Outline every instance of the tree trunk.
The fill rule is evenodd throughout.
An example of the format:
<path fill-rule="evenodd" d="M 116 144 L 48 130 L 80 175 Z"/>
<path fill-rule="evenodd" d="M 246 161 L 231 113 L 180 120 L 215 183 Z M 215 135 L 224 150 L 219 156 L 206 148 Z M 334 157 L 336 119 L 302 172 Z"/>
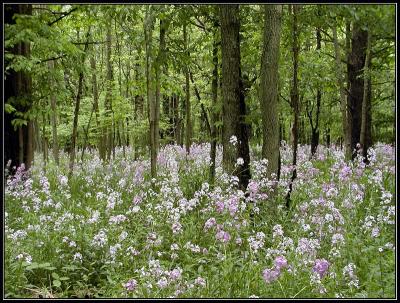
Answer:
<path fill-rule="evenodd" d="M 351 45 L 351 52 L 348 59 L 348 77 L 350 86 L 349 91 L 349 95 L 350 117 L 349 121 L 351 125 L 351 150 L 354 151 L 357 147 L 357 143 L 359 143 L 361 127 L 361 115 L 364 89 L 363 72 L 366 54 L 368 32 L 361 29 L 360 24 L 354 23 L 352 32 Z M 352 159 L 354 159 L 357 153 L 352 153 Z"/>
<path fill-rule="evenodd" d="M 105 154 L 103 140 L 103 131 L 100 125 L 100 121 L 99 106 L 98 102 L 99 98 L 97 79 L 96 64 L 95 57 L 93 54 L 90 59 L 90 61 L 92 72 L 92 82 L 93 102 L 93 106 L 95 114 L 96 125 L 97 129 L 101 132 L 98 138 L 99 138 L 98 143 L 99 155 L 100 159 L 104 161 L 105 159 Z"/>
<path fill-rule="evenodd" d="M 264 5 L 264 42 L 263 51 L 261 59 L 260 84 L 260 105 L 262 116 L 263 146 L 262 147 L 262 157 L 268 160 L 267 173 L 267 178 L 276 178 L 278 173 L 279 159 L 279 148 L 280 144 L 279 139 L 278 102 L 278 86 L 279 78 L 278 71 L 281 28 L 282 5 Z"/>
<path fill-rule="evenodd" d="M 321 101 L 322 95 L 321 90 L 319 84 L 317 90 L 316 103 L 316 111 L 315 124 L 314 126 L 312 122 L 311 124 L 311 128 L 312 132 L 311 137 L 311 157 L 313 157 L 316 153 L 319 142 L 319 120 Z M 316 49 L 319 51 L 321 48 L 321 32 L 320 28 L 317 28 L 316 33 L 316 39 L 317 45 Z M 312 116 L 312 111 L 311 113 L 311 118 Z"/>
<path fill-rule="evenodd" d="M 12 120 L 17 118 L 14 113 L 8 113 L 4 110 L 4 145 L 8 147 L 4 151 L 3 168 L 10 159 L 11 161 L 11 167 L 19 167 L 23 162 L 28 170 L 32 164 L 34 156 L 34 142 L 33 121 L 29 120 L 26 126 L 20 126 L 17 131 L 12 124 Z M 32 82 L 31 75 L 25 71 L 17 71 L 10 69 L 5 73 L 4 92 L 4 97 L 5 103 L 10 103 L 20 112 L 26 113 L 31 107 L 31 100 Z M 14 14 L 28 15 L 32 15 L 32 4 L 8 4 L 4 6 L 4 22 L 7 24 L 15 24 Z M 30 57 L 30 42 L 21 42 L 16 44 L 13 48 L 6 50 L 11 53 L 18 56 Z M 18 102 L 10 102 L 10 98 L 22 98 L 28 101 L 23 105 Z M 9 173 L 15 173 L 12 168 Z M 7 66 L 7 58 L 5 58 L 5 63 Z"/>
<path fill-rule="evenodd" d="M 292 128 L 293 142 L 293 157 L 292 164 L 293 170 L 290 182 L 289 183 L 289 190 L 286 197 L 286 207 L 290 209 L 290 197 L 294 181 L 297 176 L 297 171 L 296 167 L 297 161 L 298 135 L 299 113 L 299 103 L 298 80 L 298 60 L 300 47 L 298 37 L 299 34 L 298 29 L 297 16 L 300 9 L 299 5 L 292 5 L 293 26 L 292 31 L 292 43 L 293 65 L 293 77 L 291 93 L 291 105 L 293 112 L 294 116 L 294 120 Z"/>
<path fill-rule="evenodd" d="M 82 69 L 79 73 L 78 88 L 76 99 L 74 114 L 73 129 L 73 131 L 71 139 L 71 148 L 69 166 L 69 178 L 71 178 L 73 173 L 74 164 L 75 158 L 75 150 L 77 134 L 78 122 L 78 118 L 82 93 L 83 82 L 84 76 L 83 70 Z M 89 27 L 86 37 L 86 42 L 84 48 L 84 52 L 82 56 L 82 66 L 84 65 L 86 52 L 88 48 L 88 44 L 89 40 L 88 40 L 90 33 L 90 29 Z"/>
<path fill-rule="evenodd" d="M 241 78 L 240 55 L 240 39 L 239 34 L 240 28 L 239 5 L 220 5 L 222 64 L 222 87 L 223 109 L 223 169 L 229 173 L 233 173 L 239 177 L 239 187 L 244 191 L 246 190 L 250 176 L 249 163 L 248 126 L 245 120 L 246 110 L 245 101 L 244 84 Z M 231 143 L 232 137 L 236 137 L 237 142 Z M 240 159 L 241 161 L 235 162 Z"/>
<path fill-rule="evenodd" d="M 239 119 L 240 86 L 240 60 L 239 37 L 239 5 L 220 5 L 221 33 L 222 67 L 222 88 L 223 110 L 223 126 L 222 130 L 223 136 L 223 167 L 226 172 L 230 173 L 234 173 L 237 157 L 237 148 L 234 144 L 230 143 L 231 137 L 237 137 L 237 123 Z"/>
<path fill-rule="evenodd" d="M 214 24 L 215 29 L 213 35 L 213 52 L 212 50 L 213 58 L 212 85 L 211 89 L 212 91 L 212 103 L 211 126 L 211 141 L 210 156 L 211 160 L 210 173 L 210 184 L 213 185 L 215 178 L 216 153 L 216 151 L 218 134 L 217 133 L 216 123 L 218 119 L 217 107 L 218 93 L 218 54 L 217 33 L 216 24 Z"/>
<path fill-rule="evenodd" d="M 107 68 L 107 77 L 106 79 L 107 87 L 105 99 L 105 107 L 106 123 L 110 124 L 105 128 L 105 140 L 106 159 L 109 161 L 111 158 L 111 154 L 114 149 L 114 124 L 112 104 L 113 78 L 113 71 L 111 59 L 112 53 L 112 39 L 111 26 L 107 26 L 107 34 L 106 38 L 107 44 L 106 58 L 107 62 L 106 64 Z M 111 17 L 110 20 L 111 23 Z"/>
<path fill-rule="evenodd" d="M 362 106 L 361 123 L 360 138 L 359 140 L 364 158 L 367 154 L 367 151 L 369 147 L 366 140 L 367 127 L 368 127 L 367 123 L 368 101 L 368 84 L 370 77 L 369 73 L 370 67 L 369 67 L 371 48 L 371 34 L 372 33 L 368 32 L 367 37 L 367 45 L 365 61 L 364 68 L 364 82 L 363 97 Z"/>
<path fill-rule="evenodd" d="M 155 133 L 156 113 L 155 86 L 154 88 L 153 71 L 152 46 L 152 34 L 154 26 L 155 18 L 153 14 L 153 7 L 149 6 L 146 10 L 144 25 L 145 38 L 146 52 L 146 68 L 147 90 L 148 114 L 150 129 L 149 137 L 150 141 L 150 149 L 151 171 L 151 177 L 155 178 L 157 174 L 157 153 Z"/>
<path fill-rule="evenodd" d="M 161 79 L 160 81 L 161 75 L 162 67 L 164 63 L 165 49 L 166 46 L 165 43 L 166 27 L 167 23 L 161 19 L 159 21 L 160 30 L 159 37 L 160 38 L 158 54 L 156 63 L 155 67 L 156 89 L 156 98 L 155 111 L 154 132 L 155 144 L 156 154 L 158 154 L 159 147 L 160 133 L 159 129 L 160 113 L 160 100 L 161 96 L 160 92 L 161 84 Z"/>
<path fill-rule="evenodd" d="M 54 159 L 57 165 L 59 165 L 59 149 L 58 145 L 57 126 L 57 118 L 56 101 L 54 92 L 51 90 L 50 102 L 51 106 L 51 110 L 52 136 L 53 142 L 52 146 L 53 154 Z M 55 64 L 54 60 L 52 60 L 48 63 L 51 74 L 55 69 Z M 51 86 L 55 87 L 54 79 Z"/>
<path fill-rule="evenodd" d="M 185 145 L 186 153 L 189 154 L 190 150 L 192 135 L 192 127 L 191 114 L 190 91 L 190 86 L 189 77 L 190 77 L 189 73 L 190 73 L 188 65 L 188 63 L 185 68 L 185 95 L 186 97 L 185 102 L 186 124 L 185 141 Z M 187 58 L 189 61 L 190 55 L 188 48 L 190 48 L 189 47 L 187 31 L 187 24 L 188 23 L 184 22 L 183 27 L 183 31 L 184 47 L 186 51 Z"/>
<path fill-rule="evenodd" d="M 349 131 L 348 118 L 349 113 L 348 109 L 343 80 L 343 74 L 341 66 L 341 57 L 340 53 L 338 40 L 337 35 L 337 27 L 335 24 L 332 28 L 333 34 L 333 38 L 335 51 L 336 71 L 337 84 L 338 84 L 340 92 L 340 100 L 342 120 L 342 129 L 344 140 L 344 144 L 345 150 L 344 152 L 346 160 L 351 160 L 351 132 Z"/>

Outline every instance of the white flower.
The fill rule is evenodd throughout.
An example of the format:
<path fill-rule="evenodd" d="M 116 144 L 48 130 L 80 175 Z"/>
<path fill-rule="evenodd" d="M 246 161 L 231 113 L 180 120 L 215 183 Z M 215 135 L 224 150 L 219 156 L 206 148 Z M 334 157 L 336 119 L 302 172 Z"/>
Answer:
<path fill-rule="evenodd" d="M 237 160 L 236 164 L 237 166 L 241 166 L 245 163 L 244 162 L 243 158 L 239 157 Z"/>
<path fill-rule="evenodd" d="M 73 257 L 74 261 L 78 259 L 81 263 L 82 261 L 82 255 L 78 252 L 76 253 L 75 253 Z"/>
<path fill-rule="evenodd" d="M 236 136 L 232 135 L 234 136 L 231 136 L 230 141 L 230 143 L 234 145 L 235 146 L 236 145 L 238 141 Z"/>

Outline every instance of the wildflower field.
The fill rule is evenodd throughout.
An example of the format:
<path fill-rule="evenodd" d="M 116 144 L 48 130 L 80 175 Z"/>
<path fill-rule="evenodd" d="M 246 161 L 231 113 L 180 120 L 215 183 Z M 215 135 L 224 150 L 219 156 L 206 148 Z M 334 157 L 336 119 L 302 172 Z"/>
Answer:
<path fill-rule="evenodd" d="M 369 149 L 369 164 L 364 164 L 361 156 L 347 163 L 340 148 L 319 146 L 315 158 L 309 159 L 309 146 L 299 146 L 297 177 L 294 182 L 290 209 L 285 208 L 285 198 L 291 173 L 291 148 L 285 143 L 281 146 L 282 166 L 276 196 L 271 198 L 271 186 L 274 181 L 265 178 L 266 161 L 260 158 L 261 146 L 253 147 L 251 151 L 252 178 L 245 193 L 237 189 L 237 178 L 224 173 L 221 168 L 221 149 L 217 154 L 216 183 L 212 186 L 208 184 L 209 160 L 209 144 L 192 144 L 189 156 L 179 145 L 167 145 L 160 150 L 158 157 L 158 179 L 150 178 L 150 162 L 146 157 L 134 160 L 132 149 L 116 149 L 115 159 L 106 164 L 100 161 L 97 152 L 87 152 L 83 161 L 76 163 L 74 176 L 68 180 L 68 154 L 60 154 L 60 167 L 51 162 L 43 164 L 41 155 L 36 155 L 34 166 L 27 172 L 22 165 L 12 178 L 6 174 L 4 231 L 5 293 L 6 298 L 24 297 L 71 298 L 224 298 L 393 298 L 395 294 L 395 153 L 392 145 L 378 144 Z"/>

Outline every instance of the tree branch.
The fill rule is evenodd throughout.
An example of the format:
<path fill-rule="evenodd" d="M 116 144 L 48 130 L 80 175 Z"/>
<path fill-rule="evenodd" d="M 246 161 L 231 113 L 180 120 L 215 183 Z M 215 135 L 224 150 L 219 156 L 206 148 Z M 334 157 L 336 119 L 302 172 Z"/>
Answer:
<path fill-rule="evenodd" d="M 68 12 L 66 12 L 66 13 L 55 20 L 51 22 L 48 23 L 48 26 L 50 26 L 54 24 L 64 18 L 71 14 L 73 12 L 77 10 L 78 8 L 76 7 L 72 9 Z"/>
<path fill-rule="evenodd" d="M 61 55 L 57 57 L 54 57 L 42 60 L 36 63 L 37 64 L 43 63 L 48 61 L 60 59 L 65 57 L 68 55 Z"/>

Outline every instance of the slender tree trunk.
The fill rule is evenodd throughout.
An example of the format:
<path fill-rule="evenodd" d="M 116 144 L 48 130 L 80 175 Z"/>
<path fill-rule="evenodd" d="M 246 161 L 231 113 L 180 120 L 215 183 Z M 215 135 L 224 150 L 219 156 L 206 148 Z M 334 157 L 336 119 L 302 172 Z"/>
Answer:
<path fill-rule="evenodd" d="M 107 90 L 106 88 L 105 105 L 105 115 L 106 125 L 103 130 L 104 130 L 103 144 L 104 146 L 106 160 L 109 161 L 111 158 L 111 154 L 113 150 L 114 129 L 113 124 L 114 124 L 113 117 L 112 103 L 113 77 L 113 73 L 111 59 L 112 52 L 111 49 L 112 45 L 111 26 L 108 26 L 107 29 L 106 39 L 107 43 L 106 60 L 107 71 L 106 84 Z"/>
<path fill-rule="evenodd" d="M 43 155 L 43 160 L 45 165 L 46 165 L 48 157 L 48 148 L 46 132 L 46 119 L 44 111 L 42 114 L 43 123 L 42 126 L 42 137 Z"/>
<path fill-rule="evenodd" d="M 99 105 L 98 103 L 99 97 L 97 81 L 96 63 L 94 54 L 90 57 L 90 61 L 92 72 L 92 80 L 93 102 L 93 108 L 94 108 L 96 124 L 97 130 L 101 132 L 98 138 L 99 138 L 98 143 L 99 155 L 100 159 L 104 161 L 105 159 L 105 154 L 103 140 L 103 129 L 101 128 L 100 121 Z"/>
<path fill-rule="evenodd" d="M 351 122 L 351 145 L 352 151 L 357 149 L 357 142 L 359 144 L 361 127 L 361 116 L 364 90 L 363 71 L 366 54 L 368 32 L 361 29 L 360 25 L 356 22 L 353 26 L 351 44 L 351 52 L 348 61 L 348 75 L 350 87 L 349 92 L 349 99 L 351 115 L 350 124 Z M 355 159 L 356 153 L 352 153 L 352 159 Z"/>
<path fill-rule="evenodd" d="M 335 51 L 336 69 L 336 73 L 337 83 L 339 87 L 340 93 L 340 100 L 342 119 L 342 129 L 344 140 L 345 152 L 344 150 L 346 160 L 351 160 L 351 136 L 350 138 L 351 133 L 349 130 L 348 120 L 348 116 L 349 112 L 347 106 L 347 102 L 345 93 L 342 68 L 341 67 L 341 57 L 340 53 L 338 40 L 337 35 L 337 29 L 335 24 L 332 28 L 333 34 L 333 38 Z"/>
<path fill-rule="evenodd" d="M 82 93 L 84 74 L 82 70 L 79 72 L 78 89 L 76 99 L 74 114 L 73 129 L 73 131 L 71 139 L 71 148 L 69 166 L 69 178 L 71 178 L 73 173 L 74 164 L 75 158 L 75 151 L 77 134 L 78 124 L 78 118 Z M 89 28 L 87 33 L 85 46 L 84 49 L 84 53 L 82 59 L 82 65 L 84 65 L 86 52 L 87 52 L 90 32 L 90 28 Z"/>
<path fill-rule="evenodd" d="M 268 160 L 267 173 L 267 178 L 276 178 L 278 173 L 279 159 L 279 148 L 280 144 L 279 139 L 278 102 L 279 101 L 278 88 L 279 77 L 278 73 L 281 27 L 282 5 L 264 5 L 264 45 L 261 60 L 260 83 L 260 105 L 262 116 L 263 146 L 262 147 L 262 157 Z"/>
<path fill-rule="evenodd" d="M 202 112 L 202 116 L 204 119 L 204 125 L 207 130 L 208 135 L 212 136 L 211 135 L 211 127 L 209 121 L 208 116 L 203 103 L 201 103 L 201 97 L 196 85 L 194 81 L 192 72 L 189 72 L 190 78 L 190 80 L 194 87 L 195 93 L 196 96 L 201 107 Z"/>
<path fill-rule="evenodd" d="M 367 155 L 367 150 L 369 146 L 368 145 L 366 140 L 367 126 L 368 128 L 367 122 L 368 104 L 368 84 L 370 76 L 369 73 L 370 68 L 369 65 L 371 49 L 371 34 L 372 33 L 368 32 L 367 37 L 367 45 L 365 61 L 364 68 L 364 84 L 363 97 L 362 106 L 361 123 L 360 140 L 361 148 L 363 151 L 363 156 Z"/>
<path fill-rule="evenodd" d="M 297 16 L 300 9 L 299 5 L 292 5 L 293 26 L 292 31 L 292 44 L 293 66 L 293 79 L 291 93 L 291 105 L 294 115 L 294 120 L 292 129 L 293 141 L 293 157 L 292 164 L 293 170 L 291 178 L 289 185 L 289 190 L 286 197 L 286 207 L 290 209 L 290 197 L 294 181 L 297 176 L 297 167 L 296 169 L 297 161 L 298 137 L 299 111 L 299 103 L 298 80 L 298 59 L 300 47 L 298 37 L 299 33 L 298 29 Z"/>
<path fill-rule="evenodd" d="M 155 110 L 154 133 L 156 154 L 158 154 L 160 137 L 159 125 L 160 117 L 160 103 L 161 95 L 160 91 L 161 85 L 161 75 L 162 67 L 164 63 L 165 49 L 166 46 L 165 43 L 166 27 L 167 23 L 160 19 L 160 31 L 159 35 L 160 41 L 157 59 L 155 67 L 156 89 L 156 99 Z"/>
<path fill-rule="evenodd" d="M 188 65 L 187 65 L 185 69 L 185 93 L 186 97 L 185 104 L 186 120 L 186 124 L 185 143 L 186 153 L 189 154 L 190 150 L 192 135 L 192 125 L 191 114 L 190 91 L 190 86 L 189 77 L 190 77 L 189 73 L 190 73 Z M 188 23 L 184 22 L 183 27 L 184 49 L 185 47 L 187 57 L 188 59 L 190 58 L 190 54 L 188 49 L 189 47 L 187 31 L 187 24 Z"/>
<path fill-rule="evenodd" d="M 149 6 L 146 10 L 144 25 L 145 36 L 146 54 L 146 68 L 147 90 L 148 110 L 148 114 L 150 129 L 150 150 L 151 170 L 151 174 L 152 178 L 155 178 L 157 174 L 157 151 L 155 134 L 156 113 L 156 109 L 155 90 L 153 76 L 153 71 L 152 46 L 152 34 L 154 26 L 155 18 L 153 14 L 153 7 Z"/>
<path fill-rule="evenodd" d="M 52 144 L 53 156 L 55 161 L 58 166 L 59 164 L 59 149 L 58 145 L 57 128 L 57 118 L 56 101 L 55 96 L 53 91 L 51 91 L 50 101 L 51 107 L 51 116 L 52 130 L 53 146 Z M 54 72 L 55 67 L 55 63 L 54 60 L 50 60 L 48 65 L 49 65 L 50 72 Z M 56 85 L 55 84 L 53 80 L 52 83 L 52 87 Z"/>
<path fill-rule="evenodd" d="M 24 161 L 24 135 L 23 128 L 21 127 L 18 128 L 19 146 L 19 153 L 18 157 L 19 163 L 23 163 Z"/>
<path fill-rule="evenodd" d="M 319 118 L 321 102 L 322 95 L 321 90 L 319 84 L 317 89 L 316 104 L 316 108 L 315 125 L 311 125 L 312 132 L 311 135 L 311 157 L 313 157 L 316 153 L 319 142 Z M 319 51 L 321 48 L 321 32 L 320 28 L 317 28 L 316 33 L 316 37 L 317 45 L 316 49 Z M 312 111 L 311 113 L 311 118 L 312 116 Z"/>
<path fill-rule="evenodd" d="M 218 119 L 217 107 L 218 93 L 218 54 L 217 33 L 216 24 L 214 24 L 215 29 L 213 35 L 213 52 L 212 50 L 213 58 L 212 85 L 211 89 L 212 93 L 212 103 L 211 126 L 211 141 L 210 156 L 211 160 L 210 173 L 210 184 L 213 185 L 215 178 L 216 155 L 217 139 L 218 137 L 216 123 Z"/>

